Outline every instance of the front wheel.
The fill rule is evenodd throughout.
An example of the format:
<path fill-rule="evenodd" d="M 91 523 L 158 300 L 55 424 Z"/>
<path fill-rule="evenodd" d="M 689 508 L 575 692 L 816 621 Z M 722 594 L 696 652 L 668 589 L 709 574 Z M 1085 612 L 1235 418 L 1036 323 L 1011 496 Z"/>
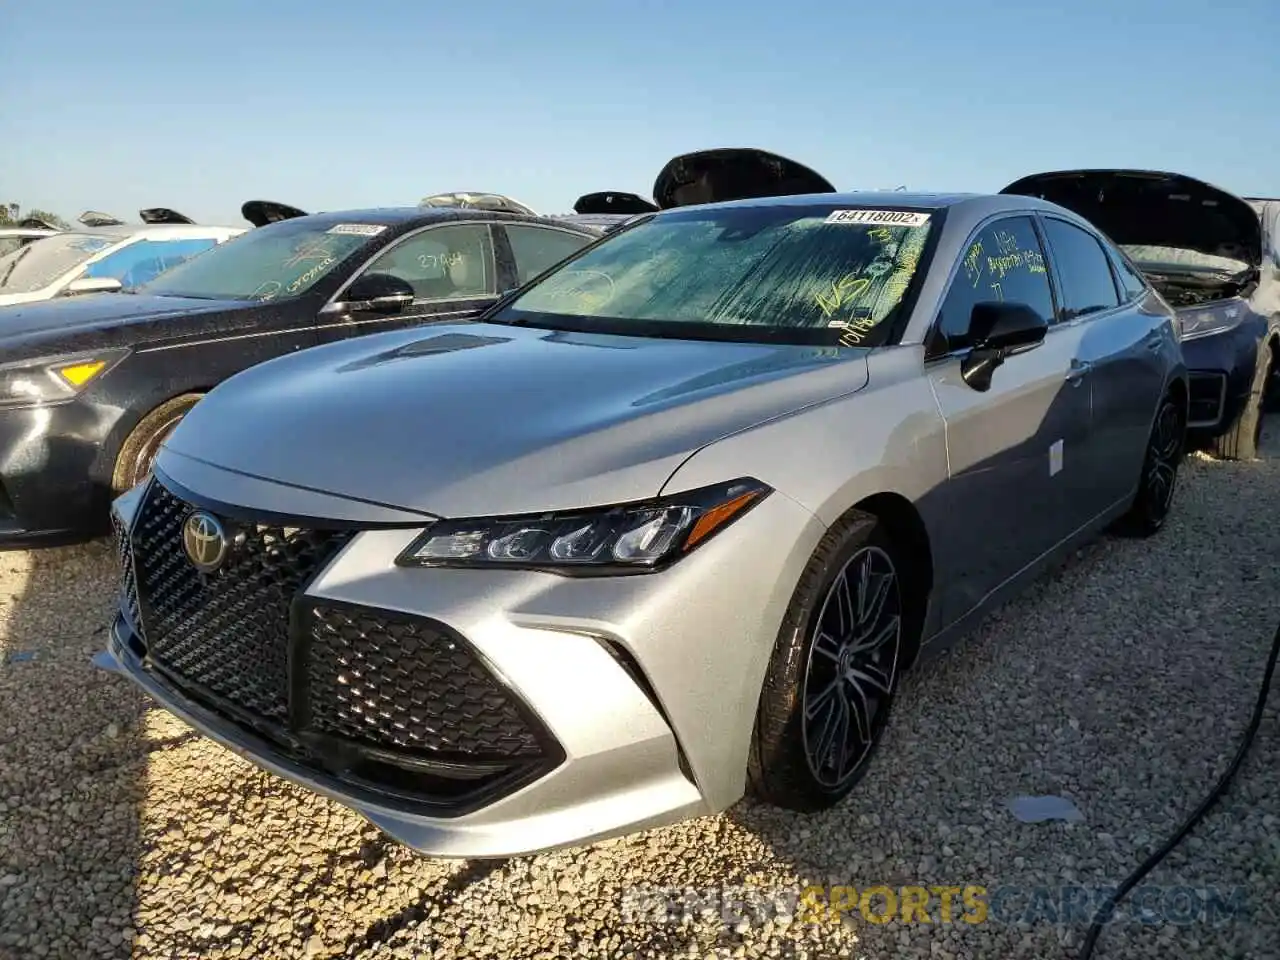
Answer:
<path fill-rule="evenodd" d="M 1129 510 L 1116 525 L 1116 532 L 1126 536 L 1145 537 L 1152 536 L 1163 527 L 1170 512 L 1176 484 L 1178 469 L 1184 454 L 1186 438 L 1186 420 L 1183 406 L 1167 393 L 1162 400 L 1153 425 L 1146 451 L 1138 491 Z"/>
<path fill-rule="evenodd" d="M 183 394 L 165 402 L 145 416 L 128 436 L 122 446 L 114 468 L 112 485 L 114 494 L 118 495 L 132 488 L 145 479 L 148 474 L 163 442 L 182 419 L 201 398 L 202 394 Z"/>
<path fill-rule="evenodd" d="M 886 727 L 908 644 L 903 625 L 915 622 L 904 608 L 910 596 L 903 583 L 903 566 L 876 517 L 856 512 L 824 537 L 802 575 L 779 633 L 761 693 L 747 773 L 752 793 L 762 800 L 791 810 L 814 811 L 828 808 L 843 799 L 862 778 Z"/>

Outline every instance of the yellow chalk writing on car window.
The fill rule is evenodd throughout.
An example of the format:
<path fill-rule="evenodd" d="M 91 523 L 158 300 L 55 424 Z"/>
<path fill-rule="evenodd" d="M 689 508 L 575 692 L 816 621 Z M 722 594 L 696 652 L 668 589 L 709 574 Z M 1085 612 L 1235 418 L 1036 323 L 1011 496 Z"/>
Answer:
<path fill-rule="evenodd" d="M 288 293 L 295 293 L 320 276 L 337 260 L 332 256 L 311 267 L 287 286 Z"/>
<path fill-rule="evenodd" d="M 974 241 L 967 252 L 963 262 L 964 267 L 972 285 L 976 287 L 981 276 L 982 268 L 981 260 L 983 249 L 981 241 Z"/>
<path fill-rule="evenodd" d="M 1002 302 L 1004 301 L 1002 285 L 999 281 L 991 283 L 991 288 L 997 299 Z"/>
<path fill-rule="evenodd" d="M 874 228 L 868 232 L 871 239 L 875 242 L 882 244 L 887 244 L 893 241 L 894 237 L 892 229 L 884 227 Z"/>
<path fill-rule="evenodd" d="M 866 278 L 860 278 L 853 274 L 849 274 L 841 279 L 831 283 L 829 290 L 822 290 L 815 295 L 815 302 L 825 316 L 830 317 L 843 305 L 857 298 L 870 286 L 870 280 Z"/>

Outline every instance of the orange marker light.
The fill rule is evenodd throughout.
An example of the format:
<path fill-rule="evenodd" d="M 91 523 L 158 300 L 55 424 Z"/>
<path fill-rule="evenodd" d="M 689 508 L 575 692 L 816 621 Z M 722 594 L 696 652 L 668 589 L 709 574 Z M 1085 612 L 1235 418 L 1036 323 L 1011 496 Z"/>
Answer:
<path fill-rule="evenodd" d="M 80 387 L 84 385 L 101 372 L 105 365 L 105 361 L 91 361 L 61 368 L 57 371 L 60 376 L 73 386 Z"/>
<path fill-rule="evenodd" d="M 761 496 L 759 491 L 750 491 L 714 507 L 701 516 L 695 524 L 684 545 L 683 550 L 687 551 Z"/>

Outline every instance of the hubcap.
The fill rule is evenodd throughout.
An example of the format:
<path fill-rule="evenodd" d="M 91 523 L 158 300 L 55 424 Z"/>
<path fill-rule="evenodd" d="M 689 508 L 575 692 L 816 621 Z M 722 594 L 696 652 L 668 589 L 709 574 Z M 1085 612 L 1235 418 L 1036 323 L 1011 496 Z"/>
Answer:
<path fill-rule="evenodd" d="M 901 599 L 897 572 L 890 555 L 876 546 L 867 546 L 858 551 L 843 567 L 831 585 L 815 619 L 802 693 L 803 712 L 802 729 L 806 759 L 813 777 L 824 786 L 838 789 L 856 772 L 878 738 L 887 719 L 889 703 L 895 684 L 901 638 Z"/>
<path fill-rule="evenodd" d="M 1171 403 L 1166 403 L 1161 409 L 1151 440 L 1146 481 L 1150 500 L 1161 516 L 1167 511 L 1171 502 L 1176 481 L 1177 463 L 1182 443 L 1181 419 L 1177 407 Z"/>
<path fill-rule="evenodd" d="M 175 428 L 185 413 L 177 413 L 160 427 L 140 448 L 134 460 L 133 476 L 131 485 L 135 485 L 143 480 L 151 470 L 152 466 L 161 446 L 167 437 Z"/>

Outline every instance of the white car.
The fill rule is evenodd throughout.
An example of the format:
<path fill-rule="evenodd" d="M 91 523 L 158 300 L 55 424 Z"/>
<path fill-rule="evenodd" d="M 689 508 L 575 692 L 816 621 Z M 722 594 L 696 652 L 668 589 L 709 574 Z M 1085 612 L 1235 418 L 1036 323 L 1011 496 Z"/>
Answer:
<path fill-rule="evenodd" d="M 166 222 L 78 227 L 36 239 L 0 257 L 0 306 L 46 300 L 57 296 L 116 291 L 143 283 L 197 254 L 242 233 L 249 228 Z"/>
<path fill-rule="evenodd" d="M 51 227 L 36 227 L 20 225 L 0 227 L 0 257 L 4 256 L 37 239 L 56 234 L 61 231 Z"/>

